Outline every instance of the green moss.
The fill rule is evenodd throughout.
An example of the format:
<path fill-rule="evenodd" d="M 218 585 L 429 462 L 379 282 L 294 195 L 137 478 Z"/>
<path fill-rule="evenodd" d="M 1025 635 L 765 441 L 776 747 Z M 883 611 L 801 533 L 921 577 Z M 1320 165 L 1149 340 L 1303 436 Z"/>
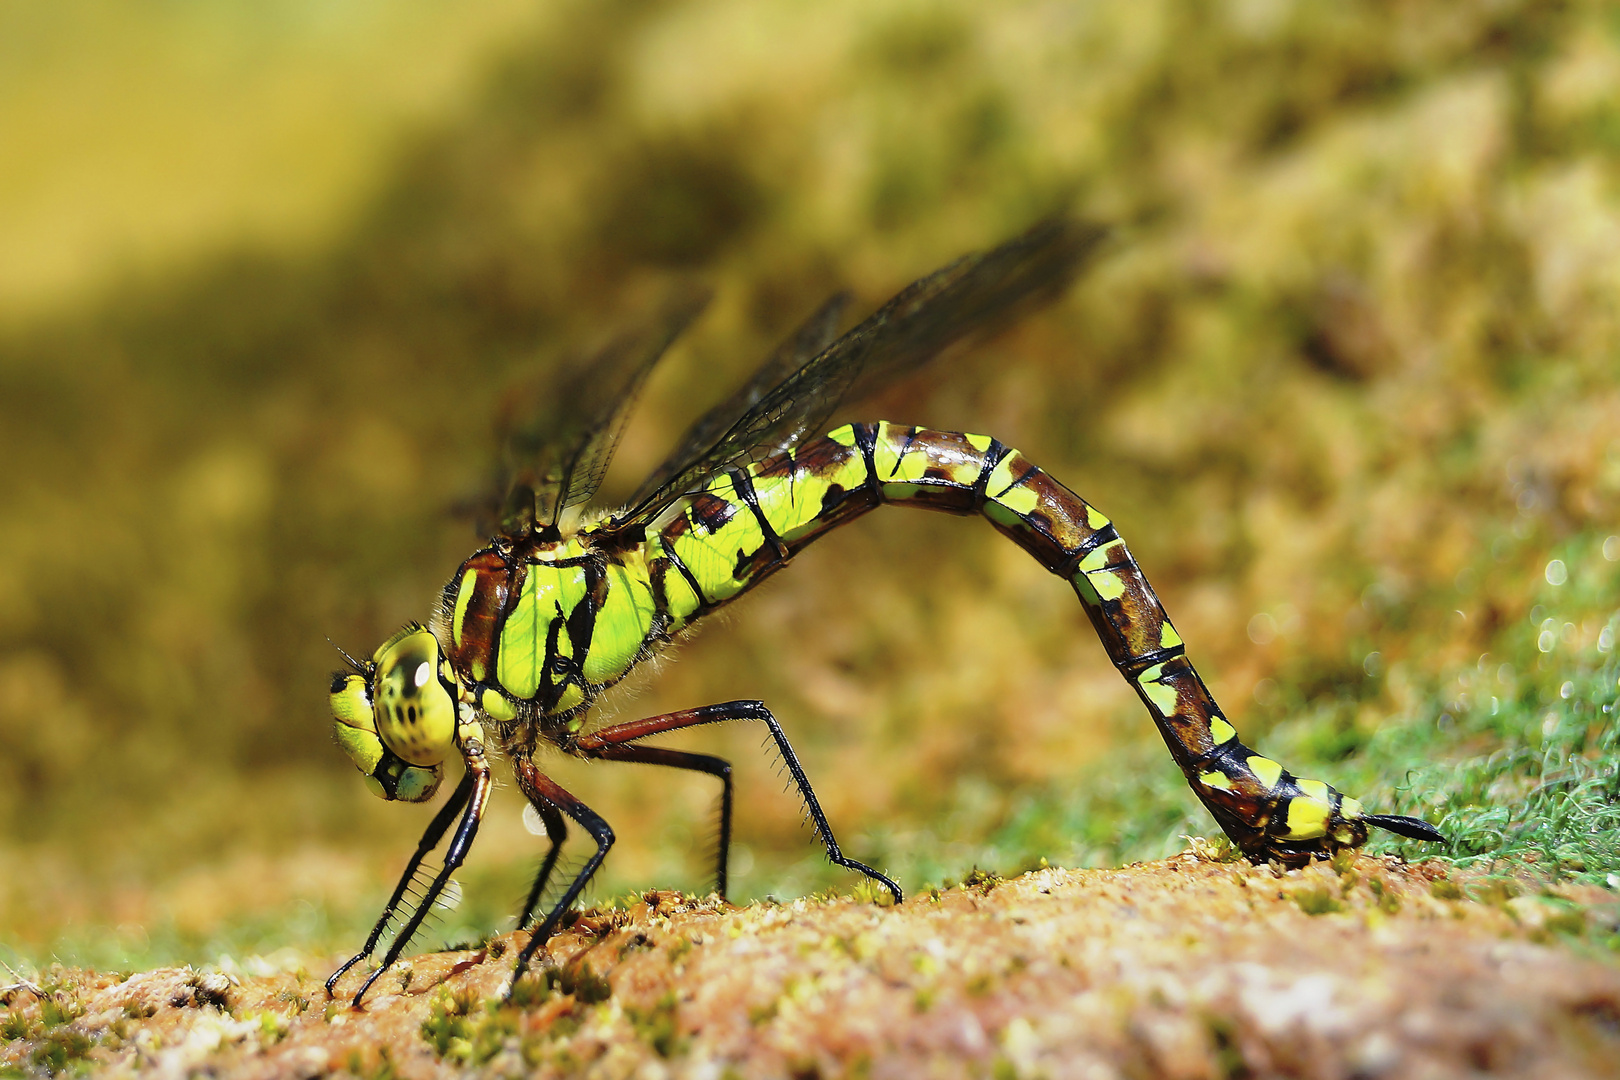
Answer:
<path fill-rule="evenodd" d="M 26 1015 L 15 1009 L 8 1009 L 3 1019 L 0 1019 L 0 1040 L 13 1041 L 26 1038 L 33 1028 L 33 1024 Z"/>
<path fill-rule="evenodd" d="M 70 1023 L 84 1014 L 84 1008 L 82 1004 L 59 989 L 53 990 L 47 987 L 47 993 L 41 1004 L 41 1020 L 44 1026 L 48 1030 Z"/>
<path fill-rule="evenodd" d="M 440 1057 L 464 1057 L 470 1054 L 471 1039 L 474 1028 L 474 1017 L 480 1006 L 480 997 L 468 988 L 456 991 L 442 991 L 436 995 L 430 1007 L 429 1017 L 421 1024 L 420 1033 Z"/>
<path fill-rule="evenodd" d="M 649 1007 L 625 1005 L 625 1014 L 629 1019 L 639 1039 L 651 1046 L 660 1057 L 669 1058 L 675 1056 L 683 1046 L 685 1041 L 680 1034 L 678 1019 L 678 1003 L 674 991 L 668 991 Z"/>
<path fill-rule="evenodd" d="M 998 874 L 992 871 L 982 870 L 976 866 L 964 876 L 961 886 L 964 890 L 970 890 L 986 896 L 1005 880 Z"/>
<path fill-rule="evenodd" d="M 851 895 L 857 902 L 870 904 L 880 907 L 889 907 L 894 905 L 894 895 L 883 885 L 864 876 L 851 886 Z"/>
<path fill-rule="evenodd" d="M 346 1065 L 348 1072 L 365 1080 L 401 1080 L 402 1074 L 394 1061 L 389 1046 L 378 1046 L 374 1053 L 368 1054 L 356 1049 L 349 1054 Z"/>
<path fill-rule="evenodd" d="M 1237 1025 L 1227 1017 L 1210 1014 L 1205 1016 L 1204 1021 L 1214 1053 L 1214 1061 L 1217 1076 L 1224 1080 L 1238 1080 L 1253 1074 L 1242 1052 L 1242 1042 Z"/>
<path fill-rule="evenodd" d="M 1387 883 L 1382 878 L 1374 877 L 1368 881 L 1368 888 L 1373 896 L 1376 907 L 1387 914 L 1395 914 L 1401 909 L 1401 901 L 1398 893 L 1388 887 Z"/>
<path fill-rule="evenodd" d="M 1290 895 L 1299 908 L 1308 915 L 1321 915 L 1343 911 L 1345 906 L 1332 890 L 1322 885 L 1311 885 L 1294 890 Z"/>
<path fill-rule="evenodd" d="M 277 995 L 278 1000 L 288 1003 L 297 1015 L 301 1015 L 308 1010 L 311 1004 L 310 996 L 295 990 L 284 990 Z"/>
<path fill-rule="evenodd" d="M 31 1055 L 32 1062 L 54 1076 L 85 1062 L 95 1045 L 88 1036 L 65 1026 L 47 1029 Z"/>
<path fill-rule="evenodd" d="M 553 993 L 553 984 L 547 981 L 544 975 L 536 975 L 525 972 L 514 981 L 509 999 L 511 1006 L 520 1009 L 532 1009 L 550 998 Z"/>
<path fill-rule="evenodd" d="M 990 972 L 977 972 L 969 977 L 963 984 L 965 992 L 971 997 L 984 997 L 991 993 L 996 987 L 996 977 Z"/>
<path fill-rule="evenodd" d="M 680 937 L 671 942 L 666 952 L 666 958 L 671 965 L 676 965 L 682 962 L 692 951 L 695 947 L 694 941 L 687 937 Z"/>
<path fill-rule="evenodd" d="M 520 1046 L 517 1010 L 492 1002 L 485 1005 L 474 991 L 465 988 L 450 992 L 441 992 L 433 999 L 428 1018 L 421 1024 L 420 1035 L 441 1058 L 469 1066 L 482 1066 L 506 1048 Z"/>
<path fill-rule="evenodd" d="M 1429 891 L 1432 896 L 1438 899 L 1450 901 L 1457 901 L 1463 899 L 1463 891 L 1457 883 L 1446 879 L 1442 879 L 1431 882 Z"/>
<path fill-rule="evenodd" d="M 577 1002 L 586 1005 L 596 1004 L 608 1000 L 612 993 L 612 986 L 606 976 L 596 974 L 589 964 L 581 962 L 558 969 L 551 969 L 546 974 L 548 982 L 560 993 L 572 995 Z"/>
<path fill-rule="evenodd" d="M 780 1013 L 781 995 L 762 1005 L 753 1005 L 748 1008 L 748 1017 L 751 1026 L 761 1026 L 773 1020 Z"/>
<path fill-rule="evenodd" d="M 519 1009 L 533 1008 L 558 995 L 571 995 L 576 1002 L 582 1005 L 592 1005 L 608 1000 L 612 994 L 612 986 L 606 976 L 596 974 L 589 964 L 581 959 L 560 968 L 548 968 L 536 975 L 525 973 L 514 985 L 510 1004 Z"/>

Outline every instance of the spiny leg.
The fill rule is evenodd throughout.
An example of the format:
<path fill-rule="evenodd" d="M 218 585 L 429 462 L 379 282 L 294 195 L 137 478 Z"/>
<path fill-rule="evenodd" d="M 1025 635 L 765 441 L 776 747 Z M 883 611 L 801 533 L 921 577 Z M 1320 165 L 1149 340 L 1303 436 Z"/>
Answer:
<path fill-rule="evenodd" d="M 675 768 L 702 772 L 718 777 L 722 782 L 720 822 L 716 859 L 715 890 L 723 900 L 727 895 L 729 850 L 733 809 L 732 765 L 729 761 L 715 756 L 660 747 L 610 744 L 586 756 L 610 760 L 652 764 Z"/>
<path fill-rule="evenodd" d="M 427 914 L 443 891 L 451 876 L 463 861 L 475 837 L 485 809 L 491 787 L 491 775 L 488 763 L 481 750 L 466 753 L 467 776 L 471 781 L 470 794 L 460 821 L 446 852 L 442 867 L 417 905 L 410 918 L 393 940 L 379 967 L 362 985 L 353 1000 L 353 1006 L 358 1007 L 369 988 L 395 962 L 419 929 Z"/>
<path fill-rule="evenodd" d="M 566 819 L 556 806 L 542 799 L 531 799 L 531 804 L 540 816 L 551 844 L 536 874 L 517 923 L 518 930 L 527 928 L 544 889 L 555 869 L 561 849 L 567 837 Z"/>
<path fill-rule="evenodd" d="M 517 959 L 512 980 L 505 995 L 509 999 L 533 955 L 553 934 L 562 917 L 572 906 L 588 882 L 595 874 L 615 840 L 612 828 L 589 807 L 544 774 L 522 753 L 513 755 L 514 769 L 520 788 L 537 807 L 543 802 L 561 810 L 583 827 L 596 842 L 597 848 L 535 931 Z"/>
<path fill-rule="evenodd" d="M 471 796 L 474 785 L 474 774 L 470 770 L 464 776 L 448 800 L 431 821 L 420 840 L 417 848 L 361 950 L 335 971 L 324 984 L 329 999 L 334 994 L 336 985 L 343 975 L 356 965 L 372 955 L 382 935 L 425 858 L 437 845 L 456 816 L 461 813 Z"/>
<path fill-rule="evenodd" d="M 733 720 L 758 721 L 766 725 L 803 799 L 815 830 L 824 843 L 830 862 L 857 871 L 887 887 L 897 904 L 903 900 L 902 891 L 893 881 L 870 866 L 843 855 L 824 812 L 792 747 L 779 723 L 762 701 L 740 700 L 669 713 L 611 726 L 582 736 L 575 746 L 586 757 L 604 756 L 601 752 L 611 746 L 620 746 L 657 733 Z"/>

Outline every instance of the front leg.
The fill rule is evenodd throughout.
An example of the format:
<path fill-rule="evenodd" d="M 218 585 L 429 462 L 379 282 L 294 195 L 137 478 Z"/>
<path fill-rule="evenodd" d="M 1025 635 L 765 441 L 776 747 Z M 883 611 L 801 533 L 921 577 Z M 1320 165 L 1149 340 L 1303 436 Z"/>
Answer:
<path fill-rule="evenodd" d="M 455 870 L 461 865 L 475 837 L 486 807 L 491 786 L 491 772 L 480 741 L 472 740 L 464 751 L 470 788 L 464 811 L 455 833 L 446 851 L 443 865 L 416 906 L 410 918 L 393 940 L 380 966 L 363 984 L 353 999 L 353 1006 L 358 1007 L 370 987 L 397 959 L 420 928 L 425 917 L 446 886 Z"/>
<path fill-rule="evenodd" d="M 429 824 L 382 912 L 361 950 L 335 971 L 324 984 L 328 998 L 334 996 L 337 982 L 354 966 L 371 956 L 428 853 L 439 843 L 451 822 L 467 805 L 473 791 L 474 775 L 469 769 L 451 796 Z"/>
<path fill-rule="evenodd" d="M 658 733 L 733 720 L 757 721 L 765 724 L 804 802 L 816 832 L 823 842 L 830 860 L 837 865 L 858 871 L 887 888 L 897 904 L 903 899 L 902 891 L 892 880 L 871 867 L 843 855 L 824 812 L 793 749 L 779 723 L 760 700 L 741 700 L 684 710 L 610 726 L 580 737 L 575 745 L 576 752 L 587 758 L 618 758 L 622 760 L 654 760 L 647 756 L 630 756 L 627 751 L 635 749 L 645 753 L 655 748 L 630 748 L 627 744 Z M 722 841 L 729 839 L 729 805 L 727 801 L 723 818 Z M 730 792 L 728 774 L 726 793 Z"/>

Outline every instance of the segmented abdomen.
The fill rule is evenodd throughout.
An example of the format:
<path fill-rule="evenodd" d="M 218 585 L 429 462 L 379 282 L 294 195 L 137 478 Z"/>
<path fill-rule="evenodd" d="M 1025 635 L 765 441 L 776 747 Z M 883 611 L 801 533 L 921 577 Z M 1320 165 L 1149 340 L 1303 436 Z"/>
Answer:
<path fill-rule="evenodd" d="M 749 467 L 730 470 L 680 506 L 648 537 L 647 560 L 655 604 L 671 633 L 752 587 L 819 535 L 887 501 L 964 514 L 977 512 L 1074 588 L 1113 663 L 1138 692 L 1195 793 L 1245 853 L 1297 861 L 1366 839 L 1361 805 L 1319 781 L 1296 779 L 1278 764 L 1243 746 L 1186 657 L 1183 643 L 1128 549 L 1107 518 L 1023 457 L 990 437 L 881 424 L 851 425 Z"/>

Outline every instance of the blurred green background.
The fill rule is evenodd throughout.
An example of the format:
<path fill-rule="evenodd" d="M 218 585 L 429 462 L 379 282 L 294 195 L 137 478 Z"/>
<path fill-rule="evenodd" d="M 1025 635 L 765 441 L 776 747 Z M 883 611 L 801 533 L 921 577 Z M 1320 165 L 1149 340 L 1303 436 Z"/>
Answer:
<path fill-rule="evenodd" d="M 718 299 L 652 381 L 603 494 L 626 494 L 692 417 L 732 388 L 779 335 L 836 287 L 854 287 L 864 312 L 919 274 L 1060 210 L 1117 223 L 1116 242 L 1061 305 L 845 415 L 986 431 L 1019 448 L 1113 517 L 1156 586 L 1213 692 L 1249 740 L 1390 809 L 1442 813 L 1523 804 L 1552 745 L 1612 773 L 1613 614 L 1620 578 L 1620 15 L 1605 3 L 969 2 L 165 2 L 72 2 L 0 5 L 0 959 L 139 963 L 352 948 L 432 811 L 378 803 L 329 741 L 324 689 L 339 646 L 362 654 L 430 603 L 477 538 L 447 511 L 485 476 L 493 402 L 512 375 L 591 342 L 678 275 L 711 282 Z M 887 511 L 834 534 L 608 704 L 619 717 L 742 697 L 765 698 L 789 728 L 847 849 L 920 884 L 980 863 L 1008 873 L 1037 855 L 1074 866 L 1156 856 L 1212 831 L 1066 589 L 982 523 Z M 614 823 L 621 839 L 596 892 L 706 886 L 715 792 L 700 779 L 631 766 L 557 763 L 557 775 Z M 685 740 L 735 759 L 741 780 L 735 898 L 852 885 L 827 869 L 753 730 Z M 540 851 L 503 789 L 436 937 L 463 937 L 503 925 Z M 1497 761 L 1479 793 L 1421 789 L 1421 766 Z"/>

